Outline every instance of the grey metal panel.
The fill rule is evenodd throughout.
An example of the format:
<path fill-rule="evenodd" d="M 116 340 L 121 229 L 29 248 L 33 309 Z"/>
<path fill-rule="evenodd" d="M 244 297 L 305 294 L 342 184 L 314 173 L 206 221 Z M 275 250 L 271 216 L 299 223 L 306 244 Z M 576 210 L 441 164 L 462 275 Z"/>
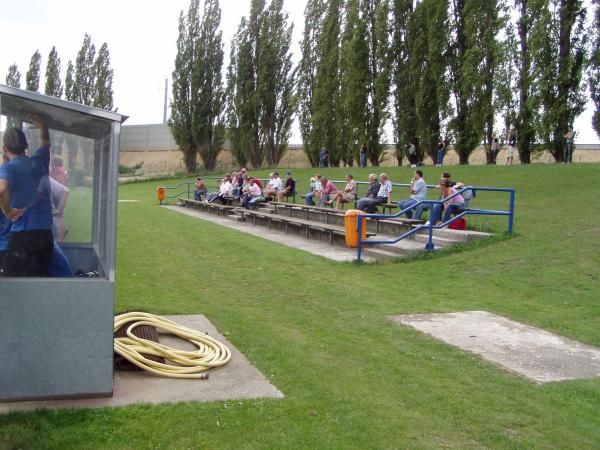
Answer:
<path fill-rule="evenodd" d="M 5 94 L 26 99 L 60 108 L 66 109 L 97 117 L 104 118 L 113 121 L 117 121 L 122 123 L 129 117 L 114 112 L 96 108 L 89 106 L 60 99 L 29 91 L 7 86 L 0 84 L 0 94 Z"/>
<path fill-rule="evenodd" d="M 97 396 L 108 396 L 112 394 L 114 284 L 105 280 L 83 279 L 79 280 L 5 279 L 2 283 L 2 292 L 0 298 L 0 358 L 2 362 L 0 372 L 0 400 L 18 400 L 38 398 L 55 398 Z"/>

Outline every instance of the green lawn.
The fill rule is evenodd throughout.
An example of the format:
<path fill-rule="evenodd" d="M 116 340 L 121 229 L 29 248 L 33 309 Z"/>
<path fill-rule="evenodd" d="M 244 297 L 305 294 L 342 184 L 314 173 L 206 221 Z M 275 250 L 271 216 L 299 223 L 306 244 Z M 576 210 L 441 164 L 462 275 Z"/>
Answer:
<path fill-rule="evenodd" d="M 471 355 L 390 322 L 387 315 L 408 313 L 487 310 L 600 347 L 600 165 L 534 165 L 508 167 L 450 167 L 454 177 L 468 184 L 517 188 L 516 237 L 407 263 L 364 265 L 337 263 L 156 207 L 154 182 L 121 186 L 120 198 L 141 200 L 137 203 L 119 205 L 117 309 L 142 308 L 160 314 L 204 314 L 286 395 L 286 399 L 141 406 L 118 409 L 52 411 L 0 416 L 0 447 L 58 449 L 183 448 L 562 448 L 600 448 L 600 379 L 536 385 Z M 409 181 L 411 169 L 386 169 L 394 181 Z M 500 198 L 478 197 L 478 206 L 504 206 Z M 425 177 L 430 183 L 439 177 L 440 169 L 425 168 Z M 333 169 L 322 172 L 339 180 L 346 169 Z M 305 179 L 315 171 L 296 170 L 295 178 Z M 354 170 L 355 177 L 365 179 L 369 169 Z M 506 222 L 488 223 L 499 230 Z M 395 193 L 395 198 L 401 200 L 406 193 Z"/>

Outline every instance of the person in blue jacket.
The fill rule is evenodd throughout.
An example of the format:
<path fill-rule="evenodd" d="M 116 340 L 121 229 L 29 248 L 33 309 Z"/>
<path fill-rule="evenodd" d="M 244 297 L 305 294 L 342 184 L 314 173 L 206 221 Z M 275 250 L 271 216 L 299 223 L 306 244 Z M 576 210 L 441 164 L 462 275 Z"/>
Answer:
<path fill-rule="evenodd" d="M 7 250 L 5 255 L 3 276 L 18 276 L 41 277 L 48 276 L 48 269 L 53 252 L 54 243 L 51 231 L 52 223 L 52 211 L 48 179 L 49 175 L 50 149 L 50 140 L 48 128 L 38 119 L 34 119 L 34 125 L 39 129 L 41 146 L 32 157 L 26 155 L 28 144 L 25 134 L 18 128 L 7 129 L 3 137 L 3 151 L 9 161 L 0 167 L 0 209 L 6 217 L 12 221 Z"/>

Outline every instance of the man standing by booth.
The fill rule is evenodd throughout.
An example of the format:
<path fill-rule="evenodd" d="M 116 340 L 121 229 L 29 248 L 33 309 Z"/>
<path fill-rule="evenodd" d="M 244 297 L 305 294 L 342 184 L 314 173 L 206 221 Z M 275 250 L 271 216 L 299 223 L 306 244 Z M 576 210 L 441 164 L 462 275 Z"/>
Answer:
<path fill-rule="evenodd" d="M 14 128 L 7 130 L 3 137 L 3 151 L 9 162 L 0 166 L 0 209 L 12 222 L 7 251 L 5 256 L 3 276 L 17 276 L 44 277 L 48 275 L 48 269 L 53 252 L 52 221 L 52 210 L 49 185 L 50 141 L 48 128 L 41 121 L 36 119 L 33 124 L 39 129 L 41 146 L 31 158 L 24 153 L 28 147 L 27 139 L 20 129 Z"/>

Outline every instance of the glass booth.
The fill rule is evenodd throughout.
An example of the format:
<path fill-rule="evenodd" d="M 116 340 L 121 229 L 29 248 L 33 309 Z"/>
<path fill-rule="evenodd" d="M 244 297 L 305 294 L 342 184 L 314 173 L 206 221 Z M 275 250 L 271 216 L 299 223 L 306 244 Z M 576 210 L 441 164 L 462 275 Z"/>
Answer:
<path fill-rule="evenodd" d="M 70 264 L 69 276 L 37 278 L 0 277 L 0 358 L 2 362 L 0 373 L 0 401 L 33 399 L 108 396 L 112 394 L 113 332 L 117 196 L 120 127 L 127 117 L 112 112 L 89 107 L 31 92 L 0 85 L 0 139 L 10 127 L 22 130 L 29 144 L 27 154 L 33 156 L 40 143 L 40 132 L 31 125 L 34 119 L 45 123 L 50 133 L 50 179 L 53 217 L 52 232 L 55 243 L 62 251 Z"/>

